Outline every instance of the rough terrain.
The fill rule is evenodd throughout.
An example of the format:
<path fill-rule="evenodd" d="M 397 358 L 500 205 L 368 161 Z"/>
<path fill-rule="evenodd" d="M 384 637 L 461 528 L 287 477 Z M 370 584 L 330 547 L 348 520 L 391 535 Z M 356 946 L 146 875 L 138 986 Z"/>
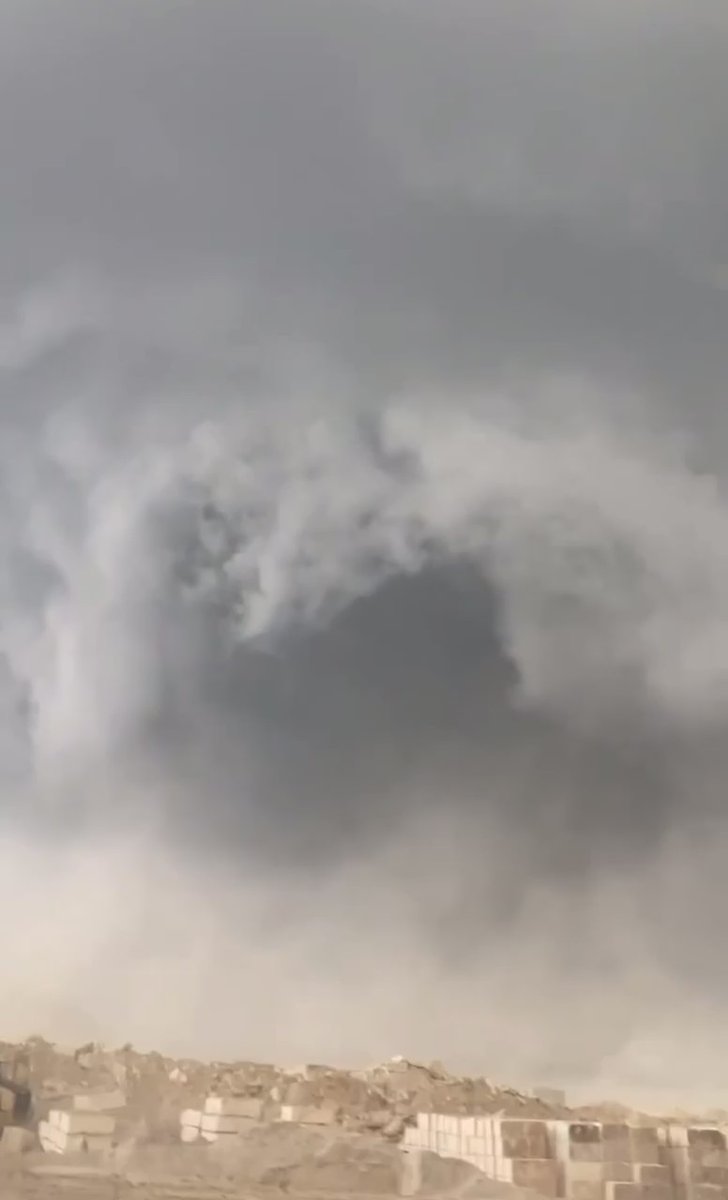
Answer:
<path fill-rule="evenodd" d="M 26 1062 L 34 1095 L 33 1128 L 46 1118 L 50 1109 L 70 1106 L 74 1096 L 116 1090 L 121 1099 L 113 1148 L 105 1155 L 65 1156 L 43 1154 L 36 1144 L 21 1155 L 0 1150 L 0 1195 L 6 1200 L 82 1199 L 189 1200 L 258 1200 L 285 1195 L 321 1200 L 333 1197 L 386 1197 L 409 1194 L 398 1142 L 417 1112 L 494 1113 L 528 1118 L 585 1117 L 594 1111 L 578 1113 L 481 1078 L 454 1077 L 439 1064 L 416 1064 L 400 1058 L 358 1072 L 311 1064 L 291 1069 L 245 1061 L 230 1063 L 175 1060 L 157 1053 L 140 1053 L 130 1046 L 112 1051 L 93 1044 L 66 1051 L 39 1038 L 30 1038 L 22 1047 L 0 1043 L 0 1060 L 7 1064 Z M 180 1114 L 186 1109 L 199 1109 L 208 1095 L 256 1097 L 263 1105 L 261 1122 L 252 1122 L 245 1134 L 213 1143 L 180 1143 Z M 489 1180 L 468 1163 L 425 1153 L 418 1196 L 489 1198 L 524 1196 L 519 1189 Z M 324 1127 L 278 1121 L 282 1105 L 301 1105 L 329 1113 L 331 1123 Z"/>

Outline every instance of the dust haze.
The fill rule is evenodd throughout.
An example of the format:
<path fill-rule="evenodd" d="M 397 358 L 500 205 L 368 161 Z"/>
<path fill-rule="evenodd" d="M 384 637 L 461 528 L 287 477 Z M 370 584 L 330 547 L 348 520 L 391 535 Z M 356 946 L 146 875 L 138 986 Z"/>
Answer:
<path fill-rule="evenodd" d="M 604 2 L 301 0 L 125 1 L 0 0 L 0 207 L 4 232 L 0 287 L 0 737 L 2 873 L 3 1037 L 97 1038 L 201 1055 L 357 1063 L 401 1053 L 516 1082 L 565 1082 L 582 1089 L 712 1096 L 721 1088 L 728 992 L 724 953 L 728 672 L 727 326 L 728 28 L 720 5 Z"/>

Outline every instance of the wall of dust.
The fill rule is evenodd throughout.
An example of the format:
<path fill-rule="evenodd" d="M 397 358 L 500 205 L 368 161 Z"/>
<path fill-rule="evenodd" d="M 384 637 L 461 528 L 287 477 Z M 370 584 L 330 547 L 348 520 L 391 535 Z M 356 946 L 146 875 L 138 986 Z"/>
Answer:
<path fill-rule="evenodd" d="M 718 1088 L 728 990 L 723 956 L 728 599 L 725 232 L 728 216 L 723 147 L 726 31 L 709 4 L 559 2 L 544 15 L 519 2 L 456 0 L 457 20 L 442 22 L 440 5 L 290 0 L 109 6 L 0 1 L 0 152 L 7 249 L 0 272 L 0 814 L 4 1036 L 99 1037 L 213 1054 L 368 1061 L 401 1052 L 524 1081 Z"/>

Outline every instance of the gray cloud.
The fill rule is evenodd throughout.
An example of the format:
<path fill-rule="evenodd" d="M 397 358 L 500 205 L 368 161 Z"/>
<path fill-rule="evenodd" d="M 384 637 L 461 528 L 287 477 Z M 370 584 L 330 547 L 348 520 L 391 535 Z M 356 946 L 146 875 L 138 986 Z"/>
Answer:
<path fill-rule="evenodd" d="M 7 884 L 36 875 L 22 938 L 6 934 L 11 1014 L 61 1031 L 169 1041 L 204 1051 L 356 1057 L 408 1050 L 493 1069 L 709 1089 L 716 1079 L 697 1035 L 666 1080 L 658 1055 L 683 1020 L 722 1025 L 728 984 L 714 952 L 722 900 L 724 731 L 728 714 L 725 426 L 726 320 L 725 18 L 718 6 L 491 3 L 188 2 L 111 5 L 0 2 L 0 210 L 8 237 L 0 279 L 0 622 L 4 860 L 18 863 Z M 245 1029 L 218 984 L 246 980 Z"/>

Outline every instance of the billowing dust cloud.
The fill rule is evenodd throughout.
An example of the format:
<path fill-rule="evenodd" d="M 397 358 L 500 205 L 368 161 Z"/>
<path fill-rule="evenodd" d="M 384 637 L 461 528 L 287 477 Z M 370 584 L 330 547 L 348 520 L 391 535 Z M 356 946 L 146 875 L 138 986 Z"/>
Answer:
<path fill-rule="evenodd" d="M 722 956 L 728 708 L 728 512 L 724 402 L 726 293 L 720 264 L 728 191 L 711 148 L 728 100 L 722 63 L 727 33 L 708 7 L 555 4 L 547 19 L 527 4 L 460 4 L 451 25 L 434 5 L 323 2 L 129 5 L 126 13 L 69 3 L 61 31 L 27 0 L 0 5 L 3 107 L 20 114 L 12 131 L 0 127 L 5 221 L 12 244 L 0 280 L 2 841 L 4 1036 L 100 1037 L 198 1054 L 361 1062 L 400 1052 L 521 1081 L 555 1079 L 597 1087 L 711 1090 L 718 1086 L 728 987 Z"/>

